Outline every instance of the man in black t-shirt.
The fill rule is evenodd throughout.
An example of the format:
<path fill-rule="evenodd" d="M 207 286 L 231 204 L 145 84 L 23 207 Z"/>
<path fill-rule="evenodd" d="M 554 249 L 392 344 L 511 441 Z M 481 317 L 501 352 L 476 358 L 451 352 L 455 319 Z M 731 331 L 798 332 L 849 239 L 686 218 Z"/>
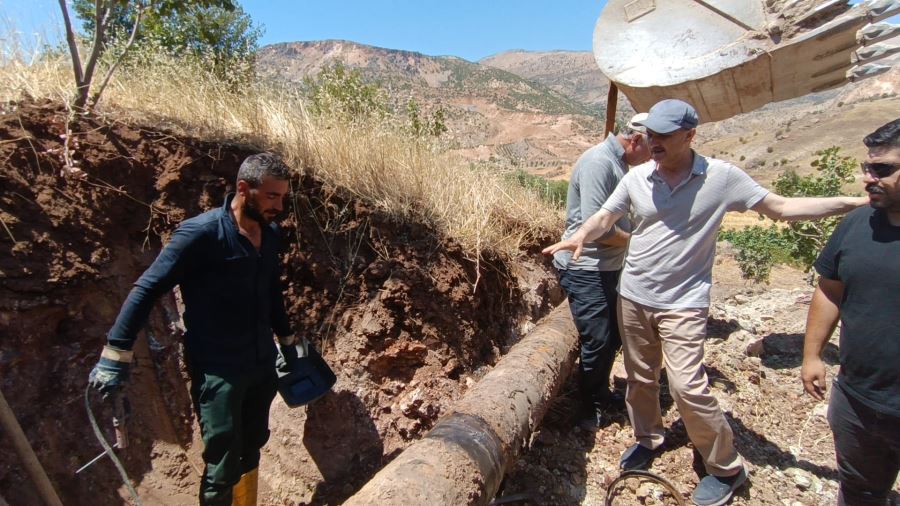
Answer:
<path fill-rule="evenodd" d="M 900 301 L 900 118 L 881 127 L 863 140 L 868 149 L 866 161 L 862 163 L 863 181 L 872 205 L 850 212 L 836 229 L 815 263 L 815 268 L 821 276 L 813 297 L 808 315 L 801 375 L 804 388 L 812 397 L 822 400 L 825 389 L 825 367 L 821 359 L 822 350 L 840 319 L 840 369 L 831 394 L 828 417 L 834 437 L 840 484 L 839 505 L 885 505 L 900 470 L 900 328 L 896 314 Z"/>

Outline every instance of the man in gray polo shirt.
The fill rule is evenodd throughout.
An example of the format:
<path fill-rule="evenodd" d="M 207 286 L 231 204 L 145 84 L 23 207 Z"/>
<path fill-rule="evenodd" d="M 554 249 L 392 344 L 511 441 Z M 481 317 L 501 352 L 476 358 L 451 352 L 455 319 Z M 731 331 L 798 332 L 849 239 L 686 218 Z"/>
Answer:
<path fill-rule="evenodd" d="M 603 426 L 607 419 L 605 412 L 614 400 L 609 383 L 609 377 L 615 356 L 621 345 L 616 315 L 617 287 L 631 229 L 631 222 L 624 216 L 607 236 L 585 246 L 579 259 L 572 261 L 571 252 L 563 250 L 556 253 L 553 263 L 558 270 L 560 283 L 568 298 L 573 319 L 580 336 L 579 387 L 582 403 L 592 429 Z M 612 193 L 630 166 L 646 162 L 650 158 L 643 127 L 635 125 L 634 121 L 646 118 L 646 113 L 635 116 L 623 132 L 616 135 L 609 134 L 605 140 L 586 151 L 575 164 L 568 185 L 566 227 L 562 240 L 569 239 L 586 219 L 598 211 Z"/>
<path fill-rule="evenodd" d="M 624 452 L 620 464 L 624 470 L 647 467 L 663 441 L 664 429 L 661 416 L 658 381 L 661 368 L 665 365 L 671 394 L 682 417 L 690 439 L 703 458 L 708 475 L 701 480 L 691 497 L 697 506 L 723 505 L 748 476 L 734 446 L 732 430 L 708 387 L 708 380 L 702 364 L 716 236 L 725 212 L 752 210 L 774 219 L 792 220 L 813 219 L 844 213 L 867 203 L 866 197 L 784 198 L 763 188 L 732 164 L 697 154 L 690 148 L 700 119 L 692 106 L 680 100 L 663 100 L 652 107 L 646 120 L 638 122 L 646 127 L 652 161 L 630 170 L 604 205 L 572 237 L 544 249 L 545 255 L 565 250 L 573 251 L 573 259 L 578 259 L 587 243 L 605 235 L 616 221 L 631 210 L 634 226 L 619 288 L 619 315 L 628 385 L 626 403 L 637 443 Z"/>

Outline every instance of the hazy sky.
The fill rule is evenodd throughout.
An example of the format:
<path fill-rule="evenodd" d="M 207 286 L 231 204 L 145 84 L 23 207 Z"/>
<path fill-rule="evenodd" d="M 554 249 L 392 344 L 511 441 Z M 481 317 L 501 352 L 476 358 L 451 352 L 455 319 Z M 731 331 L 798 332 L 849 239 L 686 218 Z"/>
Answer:
<path fill-rule="evenodd" d="M 440 2 L 432 0 L 337 0 L 328 1 L 298 0 L 241 0 L 241 4 L 255 22 L 264 25 L 265 32 L 260 44 L 302 40 L 343 39 L 389 48 L 411 50 L 431 55 L 452 55 L 474 60 L 509 49 L 548 50 L 556 49 L 577 50 L 590 50 L 594 24 L 606 0 L 449 0 Z M 43 40 L 59 37 L 62 32 L 58 0 L 0 0 L 0 23 L 21 32 L 26 40 L 35 41 L 35 33 Z"/>

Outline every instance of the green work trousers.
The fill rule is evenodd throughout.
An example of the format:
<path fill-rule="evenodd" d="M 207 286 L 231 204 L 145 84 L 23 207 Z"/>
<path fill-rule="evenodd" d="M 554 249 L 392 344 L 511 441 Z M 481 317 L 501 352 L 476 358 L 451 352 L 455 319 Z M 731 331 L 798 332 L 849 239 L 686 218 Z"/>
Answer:
<path fill-rule="evenodd" d="M 261 449 L 269 438 L 269 411 L 277 389 L 277 376 L 273 365 L 266 365 L 244 372 L 223 374 L 210 372 L 197 368 L 191 368 L 191 395 L 198 418 L 204 445 L 203 455 L 205 466 L 200 488 L 200 505 L 205 506 L 230 506 L 232 502 L 232 488 L 240 479 L 241 475 L 258 467 Z"/>

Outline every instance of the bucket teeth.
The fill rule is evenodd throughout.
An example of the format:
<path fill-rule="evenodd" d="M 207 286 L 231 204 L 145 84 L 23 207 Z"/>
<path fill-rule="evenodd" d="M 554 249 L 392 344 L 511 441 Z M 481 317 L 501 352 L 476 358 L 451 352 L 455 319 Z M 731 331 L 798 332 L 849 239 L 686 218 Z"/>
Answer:
<path fill-rule="evenodd" d="M 870 63 L 853 67 L 847 71 L 847 79 L 853 82 L 872 77 L 885 73 L 891 69 L 890 66 L 874 63 Z"/>
<path fill-rule="evenodd" d="M 872 21 L 878 21 L 892 16 L 896 14 L 900 13 L 900 0 L 870 0 L 864 4 L 869 16 Z"/>
<path fill-rule="evenodd" d="M 900 35 L 900 25 L 883 22 L 865 26 L 857 32 L 857 41 L 862 45 L 866 45 L 892 38 L 896 36 Z"/>
<path fill-rule="evenodd" d="M 813 8 L 805 15 L 797 19 L 795 23 L 798 25 L 820 24 L 822 19 L 827 20 L 832 19 L 838 15 L 847 11 L 850 7 L 847 0 L 829 0 L 821 3 Z"/>
<path fill-rule="evenodd" d="M 889 44 L 875 44 L 873 45 L 858 49 L 852 56 L 852 62 L 855 64 L 868 62 L 881 59 L 895 54 L 900 53 L 900 46 Z"/>
<path fill-rule="evenodd" d="M 897 64 L 900 47 L 900 27 L 882 20 L 900 13 L 900 0 L 612 0 L 608 0 L 595 28 L 594 55 L 601 69 L 638 110 L 645 110 L 662 98 L 680 98 L 694 104 L 704 121 L 716 121 L 754 110 L 769 103 L 799 97 L 884 73 Z M 704 30 L 710 33 L 709 38 L 693 38 Z M 624 18 L 622 10 L 627 7 L 632 16 Z"/>

